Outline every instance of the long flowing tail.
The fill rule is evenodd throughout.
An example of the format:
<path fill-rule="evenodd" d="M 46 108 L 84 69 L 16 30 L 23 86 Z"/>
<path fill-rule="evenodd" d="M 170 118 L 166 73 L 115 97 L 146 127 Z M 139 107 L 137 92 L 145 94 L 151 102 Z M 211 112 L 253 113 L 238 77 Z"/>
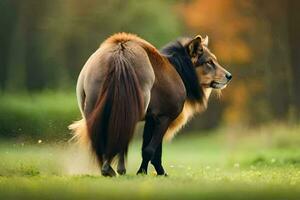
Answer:
<path fill-rule="evenodd" d="M 86 120 L 87 129 L 91 142 L 92 151 L 95 153 L 100 164 L 103 164 L 103 156 L 107 161 L 111 161 L 116 154 L 125 152 L 133 135 L 136 124 L 141 118 L 143 114 L 143 99 L 138 79 L 134 70 L 129 61 L 122 55 L 118 54 L 117 56 L 112 56 L 110 61 L 108 73 L 95 107 L 91 115 Z"/>

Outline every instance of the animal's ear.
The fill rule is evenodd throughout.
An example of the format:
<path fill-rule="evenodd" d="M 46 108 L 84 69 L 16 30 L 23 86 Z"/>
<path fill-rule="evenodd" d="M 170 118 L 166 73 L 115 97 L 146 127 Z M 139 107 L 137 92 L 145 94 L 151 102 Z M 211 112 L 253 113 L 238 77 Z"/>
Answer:
<path fill-rule="evenodd" d="M 188 43 L 187 48 L 188 52 L 191 57 L 195 57 L 200 53 L 203 51 L 202 42 L 203 39 L 202 38 L 200 35 L 198 35 Z"/>
<path fill-rule="evenodd" d="M 206 46 L 208 46 L 209 41 L 209 37 L 207 36 L 202 40 L 202 44 Z"/>

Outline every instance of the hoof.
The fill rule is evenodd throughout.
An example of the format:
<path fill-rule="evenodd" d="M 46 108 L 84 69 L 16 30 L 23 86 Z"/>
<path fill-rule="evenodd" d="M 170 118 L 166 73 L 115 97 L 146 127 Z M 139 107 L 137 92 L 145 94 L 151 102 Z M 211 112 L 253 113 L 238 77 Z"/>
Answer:
<path fill-rule="evenodd" d="M 143 168 L 140 168 L 137 173 L 137 175 L 147 175 L 147 170 Z"/>
<path fill-rule="evenodd" d="M 125 175 L 126 173 L 126 169 L 124 168 L 122 169 L 117 169 L 118 174 L 121 175 Z"/>
<path fill-rule="evenodd" d="M 153 161 L 152 163 L 155 169 L 158 176 L 167 176 L 167 174 L 164 169 L 162 165 L 160 164 L 155 164 Z"/>
<path fill-rule="evenodd" d="M 106 177 L 112 177 L 116 176 L 116 174 L 112 167 L 108 165 L 104 166 L 103 166 L 101 170 L 101 174 Z"/>
<path fill-rule="evenodd" d="M 168 177 L 169 175 L 168 174 L 164 172 L 163 174 L 157 174 L 157 176 L 162 177 L 163 176 L 164 177 Z"/>

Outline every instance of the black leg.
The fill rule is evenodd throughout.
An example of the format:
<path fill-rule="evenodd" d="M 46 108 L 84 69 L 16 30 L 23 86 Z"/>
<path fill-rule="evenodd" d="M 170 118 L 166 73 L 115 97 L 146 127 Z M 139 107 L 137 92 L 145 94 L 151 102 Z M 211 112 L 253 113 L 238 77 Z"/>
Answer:
<path fill-rule="evenodd" d="M 137 173 L 138 174 L 147 174 L 147 171 L 149 160 L 147 161 L 146 157 L 147 155 L 145 153 L 145 149 L 151 140 L 152 136 L 152 134 L 154 127 L 154 121 L 152 117 L 153 116 L 147 116 L 145 122 L 146 120 L 143 134 L 142 155 L 142 159 L 143 159 L 140 167 Z"/>
<path fill-rule="evenodd" d="M 117 175 L 116 174 L 112 167 L 110 165 L 110 161 L 106 160 L 105 159 L 101 168 L 101 172 L 103 176 L 113 177 Z"/>
<path fill-rule="evenodd" d="M 126 173 L 125 160 L 127 152 L 127 151 L 126 149 L 126 153 L 119 153 L 119 158 L 118 162 L 117 171 L 119 175 L 125 175 Z"/>
<path fill-rule="evenodd" d="M 163 116 L 160 116 L 154 120 L 154 123 L 152 136 L 150 141 L 149 144 L 143 144 L 143 153 L 142 151 L 143 160 L 140 168 L 138 172 L 139 173 L 146 172 L 147 174 L 147 167 L 149 162 L 154 156 L 156 150 L 160 143 L 162 143 L 162 140 L 165 133 L 169 125 L 171 120 L 167 117 Z"/>
<path fill-rule="evenodd" d="M 165 171 L 162 165 L 162 141 L 158 146 L 152 159 L 151 158 L 151 162 L 155 169 L 157 173 L 157 175 L 168 175 L 165 172 Z"/>

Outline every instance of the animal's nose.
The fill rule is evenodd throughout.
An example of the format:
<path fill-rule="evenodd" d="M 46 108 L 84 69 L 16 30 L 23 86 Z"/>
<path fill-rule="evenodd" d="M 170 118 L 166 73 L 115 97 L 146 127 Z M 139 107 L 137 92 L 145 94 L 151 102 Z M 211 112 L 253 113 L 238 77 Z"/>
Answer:
<path fill-rule="evenodd" d="M 226 78 L 228 79 L 229 82 L 232 78 L 232 75 L 229 73 L 230 74 L 226 74 Z"/>

